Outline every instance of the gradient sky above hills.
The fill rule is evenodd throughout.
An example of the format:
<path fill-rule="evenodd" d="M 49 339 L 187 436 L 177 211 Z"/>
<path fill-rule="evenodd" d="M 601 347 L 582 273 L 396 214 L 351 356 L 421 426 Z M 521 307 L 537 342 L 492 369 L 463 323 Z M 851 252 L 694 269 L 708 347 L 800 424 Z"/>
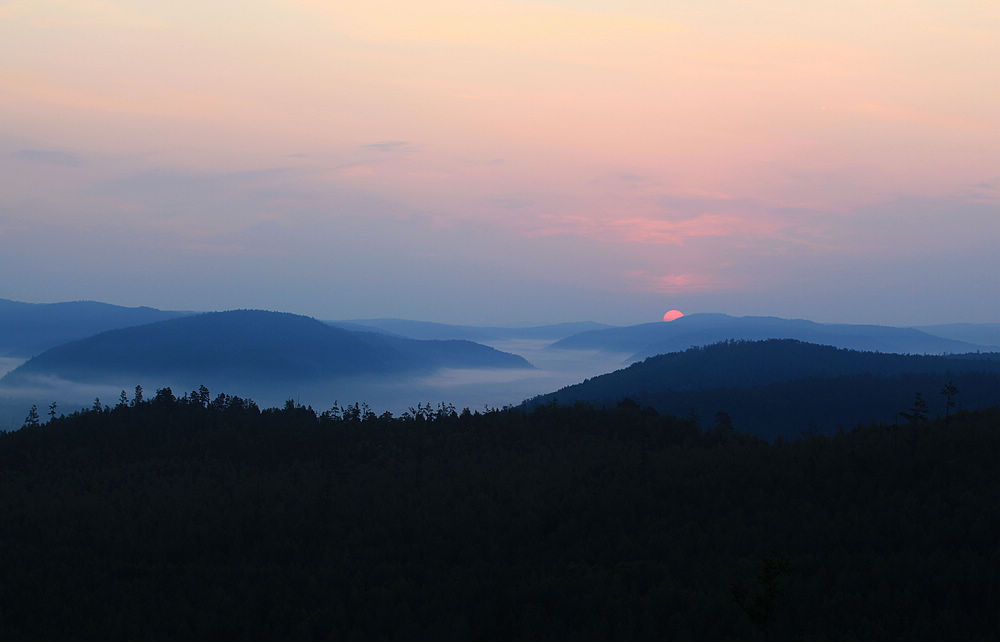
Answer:
<path fill-rule="evenodd" d="M 1000 37 L 1000 3 L 989 0 L 799 2 L 616 0 L 360 2 L 293 1 L 0 0 L 0 294 L 35 302 L 90 298 L 122 304 L 191 309 L 264 307 L 333 318 L 392 316 L 468 323 L 535 323 L 584 318 L 617 323 L 655 321 L 668 309 L 807 317 L 822 321 L 909 323 L 1000 320 Z"/>

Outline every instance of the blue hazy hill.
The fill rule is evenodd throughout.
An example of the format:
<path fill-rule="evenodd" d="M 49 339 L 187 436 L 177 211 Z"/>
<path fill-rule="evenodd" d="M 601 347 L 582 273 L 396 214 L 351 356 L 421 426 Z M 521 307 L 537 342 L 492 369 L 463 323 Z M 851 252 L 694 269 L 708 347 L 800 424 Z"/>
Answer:
<path fill-rule="evenodd" d="M 92 301 L 82 301 L 45 304 L 29 303 L 0 299 L 0 356 L 21 357 L 30 357 L 57 345 L 96 334 L 103 331 L 128 327 L 181 317 L 192 313 L 177 311 L 166 311 L 148 307 L 125 307 Z"/>
<path fill-rule="evenodd" d="M 1000 351 L 1000 323 L 951 323 L 915 327 L 919 330 L 940 337 L 988 346 L 993 350 Z"/>
<path fill-rule="evenodd" d="M 722 314 L 692 314 L 668 323 L 659 322 L 584 332 L 555 342 L 551 347 L 561 349 L 582 349 L 629 353 L 631 361 L 637 361 L 653 355 L 675 352 L 731 339 L 738 340 L 792 339 L 806 342 L 858 350 L 916 354 L 933 354 L 974 352 L 987 346 L 936 336 L 914 328 L 852 324 L 824 324 L 806 320 L 751 316 L 738 317 Z"/>
<path fill-rule="evenodd" d="M 15 384 L 32 376 L 48 376 L 87 382 L 126 377 L 167 376 L 248 382 L 318 380 L 359 375 L 428 372 L 441 368 L 532 368 L 524 358 L 467 341 L 421 341 L 366 332 L 355 332 L 333 327 L 309 317 L 292 314 L 251 310 L 199 314 L 135 327 L 108 331 L 47 350 L 11 372 L 2 381 Z"/>

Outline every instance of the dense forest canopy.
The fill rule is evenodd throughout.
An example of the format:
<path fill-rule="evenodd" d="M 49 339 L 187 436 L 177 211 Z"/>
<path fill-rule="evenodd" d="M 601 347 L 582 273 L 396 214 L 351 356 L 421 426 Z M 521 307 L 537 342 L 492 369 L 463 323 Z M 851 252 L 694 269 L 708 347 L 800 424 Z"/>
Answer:
<path fill-rule="evenodd" d="M 194 638 L 412 640 L 665 639 L 688 640 L 993 640 L 998 629 L 1000 500 L 1000 411 L 960 412 L 935 422 L 914 415 L 908 423 L 770 443 L 739 433 L 729 425 L 664 415 L 629 401 L 603 410 L 584 404 L 475 412 L 422 405 L 397 418 L 355 405 L 319 413 L 291 402 L 281 409 L 260 409 L 253 402 L 200 389 L 178 398 L 167 389 L 43 422 L 34 416 L 23 429 L 0 436 L 0 627 L 5 639 L 189 639 Z"/>

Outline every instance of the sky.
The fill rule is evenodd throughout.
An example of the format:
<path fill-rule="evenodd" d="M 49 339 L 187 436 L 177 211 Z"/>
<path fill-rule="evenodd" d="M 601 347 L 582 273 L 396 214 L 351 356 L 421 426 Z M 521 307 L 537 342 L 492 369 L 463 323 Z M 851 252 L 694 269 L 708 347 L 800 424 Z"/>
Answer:
<path fill-rule="evenodd" d="M 392 317 L 472 324 L 533 324 L 586 319 L 619 324 L 655 321 L 673 309 L 902 325 L 1000 319 L 1000 37 L 998 0 L 772 0 L 523 0 L 453 0 L 334 2 L 323 0 L 0 0 L 0 298 L 42 302 L 85 299 L 186 310 L 264 308 L 334 319 Z"/>

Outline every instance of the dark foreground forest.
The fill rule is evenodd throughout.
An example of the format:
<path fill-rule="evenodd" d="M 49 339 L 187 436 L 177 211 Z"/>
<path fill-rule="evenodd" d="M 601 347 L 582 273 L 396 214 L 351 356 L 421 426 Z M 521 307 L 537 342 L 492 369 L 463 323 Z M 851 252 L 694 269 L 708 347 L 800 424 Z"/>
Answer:
<path fill-rule="evenodd" d="M 841 434 L 770 443 L 742 435 L 728 425 L 702 426 L 627 403 L 603 411 L 585 405 L 458 414 L 448 407 L 422 407 L 402 417 L 376 416 L 356 406 L 320 414 L 294 405 L 262 411 L 250 401 L 200 392 L 178 399 L 164 389 L 153 399 L 79 413 L 0 436 L 0 638 L 7 640 L 259 639 L 318 640 L 995 640 L 1000 626 L 1000 411 L 995 409 L 890 427 L 872 426 Z"/>

